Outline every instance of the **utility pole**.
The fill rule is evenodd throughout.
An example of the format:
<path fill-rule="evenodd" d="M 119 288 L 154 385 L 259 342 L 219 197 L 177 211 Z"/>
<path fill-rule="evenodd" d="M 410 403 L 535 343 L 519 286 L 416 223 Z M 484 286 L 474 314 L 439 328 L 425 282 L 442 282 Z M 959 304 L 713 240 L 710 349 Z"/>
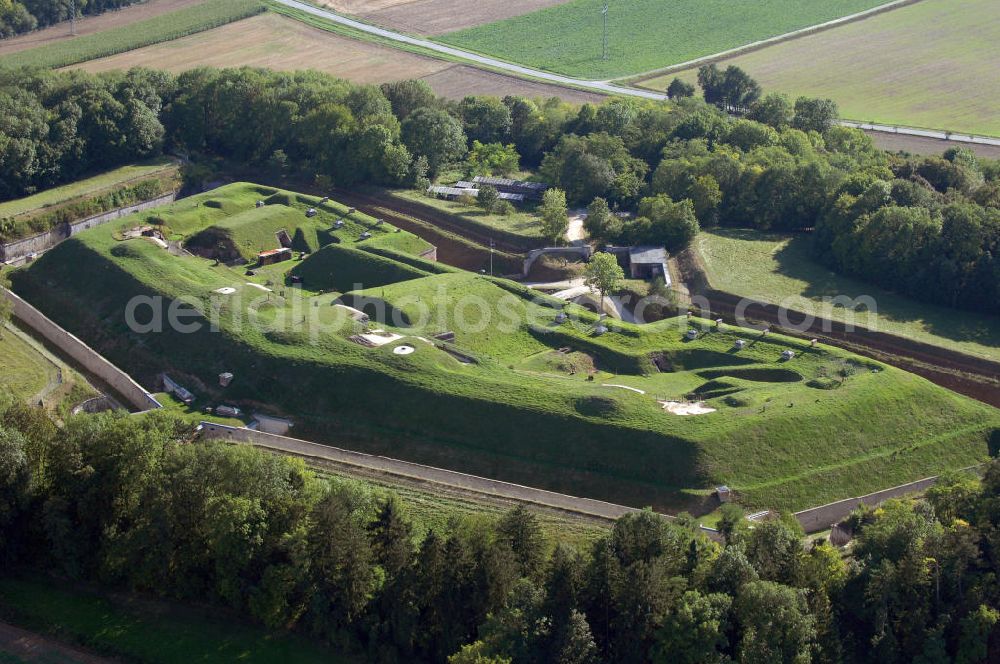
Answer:
<path fill-rule="evenodd" d="M 602 10 L 604 28 L 603 33 L 603 41 L 602 60 L 606 61 L 609 59 L 608 24 L 609 5 L 606 1 Z"/>
<path fill-rule="evenodd" d="M 494 252 L 495 244 L 493 238 L 490 241 L 490 277 L 494 276 Z"/>

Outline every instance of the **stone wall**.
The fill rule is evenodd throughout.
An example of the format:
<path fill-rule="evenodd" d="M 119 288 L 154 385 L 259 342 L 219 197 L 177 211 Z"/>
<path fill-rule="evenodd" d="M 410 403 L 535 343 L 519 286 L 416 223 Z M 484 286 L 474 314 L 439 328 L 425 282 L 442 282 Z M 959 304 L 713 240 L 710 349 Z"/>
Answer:
<path fill-rule="evenodd" d="M 176 200 L 176 191 L 149 200 L 107 212 L 57 227 L 42 234 L 0 245 L 0 262 L 15 264 L 23 262 L 27 256 L 47 251 L 66 239 L 84 231 L 131 214 L 167 204 Z"/>
<path fill-rule="evenodd" d="M 577 497 L 405 461 L 362 453 L 253 430 L 206 422 L 201 422 L 201 431 L 204 438 L 244 443 L 295 455 L 318 458 L 416 480 L 435 483 L 502 498 L 535 504 L 580 514 L 613 520 L 627 514 L 641 511 L 634 508 L 592 499 Z M 718 532 L 707 528 L 701 529 L 709 538 L 720 539 Z"/>
<path fill-rule="evenodd" d="M 12 302 L 14 316 L 81 366 L 88 372 L 106 384 L 138 411 L 144 411 L 163 407 L 156 399 L 124 372 L 111 363 L 76 337 L 60 327 L 17 295 L 5 289 L 0 288 L 0 297 L 5 297 Z"/>

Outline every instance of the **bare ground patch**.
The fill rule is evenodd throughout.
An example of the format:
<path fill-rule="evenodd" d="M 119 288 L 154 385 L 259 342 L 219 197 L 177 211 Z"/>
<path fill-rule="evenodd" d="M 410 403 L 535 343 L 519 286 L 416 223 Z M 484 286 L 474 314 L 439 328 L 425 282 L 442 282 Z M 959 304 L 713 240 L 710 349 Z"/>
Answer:
<path fill-rule="evenodd" d="M 341 12 L 354 15 L 382 26 L 409 33 L 424 35 L 435 35 L 503 20 L 566 2 L 568 0 L 478 0 L 471 9 L 467 0 L 320 0 L 319 3 Z"/>
<path fill-rule="evenodd" d="M 460 98 L 467 95 L 518 95 L 530 98 L 546 98 L 555 96 L 567 101 L 581 103 L 602 101 L 605 97 L 599 94 L 532 81 L 478 69 L 468 65 L 453 65 L 449 68 L 424 77 L 425 81 L 440 95 L 453 98 Z"/>
<path fill-rule="evenodd" d="M 183 38 L 84 63 L 75 67 L 94 72 L 145 66 L 178 72 L 202 66 L 228 67 L 248 65 L 283 70 L 315 69 L 359 83 L 374 83 L 413 78 L 425 80 L 441 96 L 460 98 L 467 95 L 520 95 L 532 98 L 560 97 L 573 102 L 600 101 L 600 95 L 524 80 L 345 37 L 303 24 L 280 15 L 267 13 Z"/>
<path fill-rule="evenodd" d="M 449 67 L 449 63 L 411 54 L 391 48 L 339 36 L 275 14 L 267 13 L 183 38 L 84 63 L 78 67 L 92 72 L 147 66 L 178 72 L 201 66 L 227 67 L 248 65 L 283 70 L 315 69 L 361 83 L 372 83 L 409 78 L 420 78 Z"/>
<path fill-rule="evenodd" d="M 1000 146 L 951 141 L 932 138 L 882 132 L 867 132 L 879 148 L 893 152 L 903 151 L 921 155 L 939 155 L 951 147 L 963 147 L 974 151 L 978 156 L 993 159 L 1000 159 Z"/>
<path fill-rule="evenodd" d="M 77 21 L 76 30 L 78 37 L 115 28 L 175 11 L 200 3 L 204 0 L 149 0 L 145 3 L 133 5 L 117 11 L 109 11 L 99 15 L 86 17 Z M 71 39 L 69 23 L 61 23 L 44 29 L 0 41 L 0 56 L 6 55 L 33 48 Z"/>

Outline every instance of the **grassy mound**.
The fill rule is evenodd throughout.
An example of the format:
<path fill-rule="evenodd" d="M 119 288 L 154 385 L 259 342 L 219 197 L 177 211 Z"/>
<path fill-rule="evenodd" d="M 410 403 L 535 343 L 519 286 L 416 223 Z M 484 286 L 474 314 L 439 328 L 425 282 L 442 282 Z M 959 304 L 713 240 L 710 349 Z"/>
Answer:
<path fill-rule="evenodd" d="M 291 270 L 290 275 L 301 278 L 304 285 L 314 291 L 318 290 L 344 292 L 361 288 L 378 287 L 428 276 L 429 273 L 404 264 L 353 248 L 336 245 L 329 245 L 306 259 Z"/>
<path fill-rule="evenodd" d="M 198 257 L 175 256 L 144 240 L 118 241 L 121 229 L 144 219 L 140 216 L 78 235 L 13 275 L 16 291 L 148 385 L 165 370 L 209 400 L 266 405 L 295 418 L 299 436 L 555 490 L 665 509 L 696 508 L 704 491 L 721 482 L 735 487 L 748 505 L 796 509 L 879 489 L 978 462 L 990 453 L 990 438 L 1000 427 L 1000 412 L 893 368 L 774 334 L 736 351 L 735 341 L 753 332 L 696 319 L 675 318 L 639 327 L 614 321 L 606 335 L 593 335 L 594 318 L 569 307 L 572 320 L 558 324 L 552 303 L 515 284 L 466 272 L 423 275 L 409 263 L 359 250 L 358 231 L 368 228 L 382 243 L 413 238 L 356 216 L 332 234 L 330 246 L 305 261 L 270 266 L 248 286 L 243 272 Z M 330 297 L 310 293 L 311 280 L 351 278 L 367 272 L 386 284 L 344 294 L 346 298 L 366 298 L 406 314 L 405 325 L 380 326 L 404 338 L 369 348 L 349 340 L 359 327 L 333 328 Z M 194 236 L 210 226 L 227 227 L 226 210 L 246 224 L 256 199 L 265 197 L 255 185 L 238 184 L 154 212 L 172 229 Z M 144 333 L 126 326 L 124 311 L 136 295 L 191 298 L 205 317 L 212 311 L 219 327 Z M 666 412 L 659 401 L 680 400 L 694 393 L 717 411 L 687 418 Z M 560 350 L 586 371 L 557 371 L 531 364 L 531 358 Z M 316 271 L 302 290 L 279 287 L 292 269 Z M 343 213 L 332 203 L 320 209 L 316 224 L 321 229 Z M 215 386 L 223 370 L 238 376 L 223 395 Z M 817 390 L 807 382 L 836 376 L 838 389 Z M 313 201 L 298 195 L 289 214 L 297 214 Z M 452 344 L 432 338 L 447 330 L 456 333 Z M 236 292 L 221 298 L 213 292 L 226 285 Z M 392 349 L 405 344 L 416 350 L 400 356 Z M 797 351 L 794 360 L 781 362 L 785 349 Z M 694 342 L 685 338 L 692 327 L 701 332 Z M 221 208 L 204 206 L 205 200 L 221 201 Z"/>

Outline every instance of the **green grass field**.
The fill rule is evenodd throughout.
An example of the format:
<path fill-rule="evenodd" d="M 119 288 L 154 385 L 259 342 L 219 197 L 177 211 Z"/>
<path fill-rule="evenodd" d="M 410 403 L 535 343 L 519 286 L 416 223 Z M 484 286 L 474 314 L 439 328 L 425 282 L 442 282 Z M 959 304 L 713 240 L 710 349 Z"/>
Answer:
<path fill-rule="evenodd" d="M 828 0 L 824 2 L 805 0 L 775 0 L 735 3 L 723 0 L 611 0 L 609 16 L 609 59 L 602 60 L 602 0 L 572 0 L 566 3 L 503 21 L 451 33 L 438 38 L 442 42 L 538 68 L 590 79 L 606 79 L 634 75 L 712 54 L 875 7 L 884 3 L 877 0 Z"/>
<path fill-rule="evenodd" d="M 320 662 L 343 663 L 364 661 L 360 658 L 349 657 L 294 634 L 270 633 L 261 627 L 238 621 L 204 609 L 191 609 L 154 601 L 117 596 L 112 598 L 44 576 L 21 575 L 0 579 L 0 616 L 26 629 L 52 634 L 71 643 L 77 643 L 98 652 L 148 664 L 228 663 L 237 661 L 249 664 L 280 661 L 292 664 Z"/>
<path fill-rule="evenodd" d="M 992 0 L 923 0 L 918 3 L 860 21 L 725 60 L 720 65 L 738 64 L 770 91 L 831 98 L 839 103 L 842 116 L 850 119 L 1000 136 L 1000 116 L 996 111 L 996 101 L 1000 96 L 1000 77 L 996 76 L 1000 53 L 994 45 L 1000 41 L 1000 4 Z M 697 71 L 692 70 L 645 80 L 641 86 L 663 91 L 675 75 L 693 82 Z"/>
<path fill-rule="evenodd" d="M 856 325 L 1000 362 L 1000 318 L 940 307 L 890 293 L 866 283 L 848 278 L 833 272 L 816 262 L 811 253 L 808 236 L 792 236 L 737 230 L 719 230 L 700 233 L 693 246 L 702 258 L 712 287 L 737 295 L 786 306 L 790 309 L 842 322 L 853 319 Z M 877 303 L 876 311 L 851 311 L 823 304 L 823 298 L 840 295 L 856 298 L 865 294 L 873 297 Z"/>
<path fill-rule="evenodd" d="M 342 229 L 329 228 L 343 208 L 308 197 L 241 182 L 83 233 L 12 275 L 16 291 L 141 380 L 151 383 L 162 370 L 199 391 L 199 397 L 256 407 L 266 405 L 293 416 L 297 436 L 570 493 L 662 509 L 706 509 L 703 497 L 719 482 L 735 486 L 746 505 L 797 509 L 898 484 L 985 459 L 1000 424 L 1000 412 L 893 368 L 830 348 L 811 349 L 800 341 L 680 318 L 640 327 L 616 323 L 608 334 L 593 336 L 593 316 L 571 306 L 579 321 L 558 325 L 553 302 L 509 281 L 458 271 L 421 276 L 411 271 L 416 259 L 380 273 L 378 283 L 342 294 L 342 301 L 370 311 L 375 320 L 367 327 L 338 315 L 336 295 L 319 291 L 348 284 L 355 263 L 360 276 L 376 267 L 345 248 L 381 251 L 384 259 L 421 241 L 356 213 Z M 153 221 L 172 237 L 188 239 L 215 225 L 239 234 L 244 223 L 255 227 L 271 213 L 305 236 L 332 248 L 244 275 L 245 269 L 193 256 L 176 256 L 143 239 L 121 241 L 122 230 Z M 188 298 L 217 328 L 144 334 L 128 328 L 122 312 L 136 295 Z M 673 415 L 660 401 L 702 401 L 714 412 L 693 416 Z M 348 337 L 381 328 L 402 337 L 378 347 L 364 347 Z M 309 272 L 312 260 L 330 283 L 289 285 L 295 271 Z M 233 371 L 237 380 L 223 393 L 213 387 L 220 372 Z M 456 332 L 455 348 L 444 348 L 431 337 L 446 330 Z M 569 362 L 554 356 L 567 347 L 576 353 Z M 741 351 L 734 347 L 738 337 L 753 342 Z M 403 344 L 416 350 L 406 356 L 393 351 Z M 790 362 L 780 360 L 788 348 L 798 353 Z M 318 217 L 306 219 L 307 207 L 318 207 Z M 260 211 L 253 206 L 260 198 L 272 202 Z M 700 332 L 696 341 L 684 338 L 690 328 Z M 365 227 L 375 236 L 368 240 L 357 239 Z M 229 296 L 214 293 L 222 287 L 235 289 Z"/>
<path fill-rule="evenodd" d="M 36 349 L 16 333 L 13 329 L 0 325 L 0 391 L 8 390 L 18 399 L 27 400 L 39 395 L 49 383 L 57 380 L 58 368 Z"/>
<path fill-rule="evenodd" d="M 105 31 L 14 53 L 0 58 L 0 67 L 16 68 L 22 66 L 57 68 L 108 56 L 149 45 L 172 40 L 216 27 L 263 12 L 265 8 L 260 0 L 207 0 L 202 3 L 166 14 Z"/>
<path fill-rule="evenodd" d="M 467 225 L 472 229 L 480 233 L 490 234 L 498 231 L 504 235 L 510 235 L 514 241 L 542 242 L 541 220 L 532 207 L 527 208 L 522 204 L 512 215 L 504 216 L 490 213 L 476 206 L 466 206 L 459 202 L 429 197 L 422 193 L 409 190 L 394 190 L 389 195 L 400 199 L 429 206 L 453 216 L 458 221 Z"/>
<path fill-rule="evenodd" d="M 174 159 L 167 157 L 162 157 L 149 162 L 125 166 L 62 186 L 48 189 L 28 197 L 0 203 L 0 218 L 11 218 L 44 208 L 51 207 L 80 198 L 110 190 L 122 184 L 166 171 L 176 170 L 177 165 Z"/>

